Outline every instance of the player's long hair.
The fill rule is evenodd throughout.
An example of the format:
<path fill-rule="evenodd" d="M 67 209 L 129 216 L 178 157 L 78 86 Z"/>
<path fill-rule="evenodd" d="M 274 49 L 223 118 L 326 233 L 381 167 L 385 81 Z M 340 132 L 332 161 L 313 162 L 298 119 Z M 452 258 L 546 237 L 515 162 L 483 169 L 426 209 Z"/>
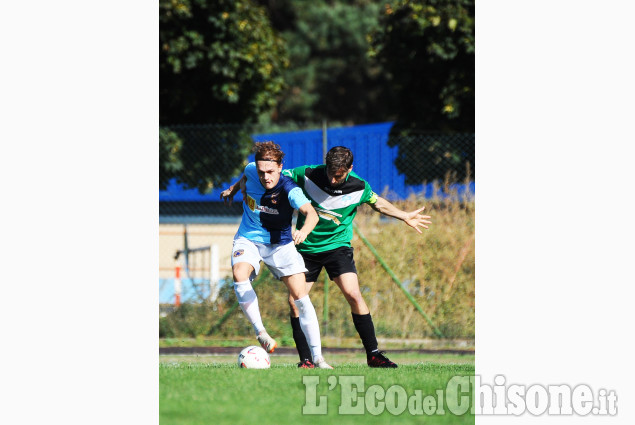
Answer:
<path fill-rule="evenodd" d="M 285 155 L 281 150 L 280 146 L 271 141 L 255 143 L 254 149 L 255 153 L 255 161 L 266 160 L 273 161 L 281 165 L 283 159 Z"/>

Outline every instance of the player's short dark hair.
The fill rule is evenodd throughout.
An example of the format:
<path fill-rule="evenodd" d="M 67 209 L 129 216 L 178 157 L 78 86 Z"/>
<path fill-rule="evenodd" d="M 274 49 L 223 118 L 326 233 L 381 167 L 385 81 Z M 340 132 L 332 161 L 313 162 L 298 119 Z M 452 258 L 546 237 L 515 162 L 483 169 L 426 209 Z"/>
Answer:
<path fill-rule="evenodd" d="M 331 172 L 336 172 L 342 169 L 348 170 L 352 166 L 353 160 L 353 153 L 347 148 L 343 146 L 335 146 L 328 151 L 326 157 L 326 165 L 327 169 Z"/>
<path fill-rule="evenodd" d="M 255 161 L 266 160 L 273 161 L 281 165 L 283 159 L 285 155 L 282 151 L 279 145 L 271 141 L 255 143 L 254 149 L 255 153 Z"/>

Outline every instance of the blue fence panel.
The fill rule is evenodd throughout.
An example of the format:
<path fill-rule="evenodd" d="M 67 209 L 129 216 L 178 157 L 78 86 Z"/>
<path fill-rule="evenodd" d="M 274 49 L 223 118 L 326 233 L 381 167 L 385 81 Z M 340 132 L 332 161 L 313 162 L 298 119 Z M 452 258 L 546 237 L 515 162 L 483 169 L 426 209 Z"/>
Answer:
<path fill-rule="evenodd" d="M 413 193 L 418 194 L 425 193 L 426 199 L 434 196 L 434 188 L 432 183 L 424 185 L 405 185 L 405 175 L 400 174 L 394 164 L 398 154 L 398 147 L 389 147 L 387 143 L 392 122 L 331 129 L 327 129 L 327 149 L 337 146 L 345 146 L 352 150 L 354 155 L 354 171 L 368 182 L 376 193 L 385 195 L 390 200 L 404 199 Z M 291 168 L 303 165 L 323 164 L 322 129 L 281 133 L 259 134 L 251 136 L 255 142 L 272 141 L 280 145 L 285 154 L 284 167 Z M 202 195 L 195 189 L 186 189 L 172 181 L 166 190 L 159 192 L 159 202 L 189 202 L 219 201 L 221 192 L 241 176 L 237 175 L 208 194 Z M 461 184 L 453 185 L 460 195 L 467 190 L 473 195 L 475 188 L 473 181 L 468 188 Z M 240 191 L 234 199 L 238 201 L 243 201 Z M 254 161 L 254 155 L 250 154 L 248 161 Z M 437 191 L 437 196 L 446 196 L 443 192 Z"/>
<path fill-rule="evenodd" d="M 284 161 L 284 168 L 292 168 L 304 165 L 315 164 L 323 164 L 322 143 L 322 130 L 309 130 L 305 131 L 252 135 L 254 142 L 272 141 L 280 145 L 281 149 L 285 154 Z M 252 154 L 249 159 L 251 161 L 255 160 Z"/>
<path fill-rule="evenodd" d="M 332 129 L 328 131 L 328 149 L 337 146 L 344 146 L 350 149 L 354 155 L 353 170 L 370 184 L 375 192 L 382 193 L 385 187 L 389 187 L 391 191 L 399 194 L 403 192 L 404 178 L 398 174 L 393 161 L 397 154 L 397 147 L 392 148 L 387 145 L 388 136 L 393 123 L 361 125 L 353 127 Z"/>

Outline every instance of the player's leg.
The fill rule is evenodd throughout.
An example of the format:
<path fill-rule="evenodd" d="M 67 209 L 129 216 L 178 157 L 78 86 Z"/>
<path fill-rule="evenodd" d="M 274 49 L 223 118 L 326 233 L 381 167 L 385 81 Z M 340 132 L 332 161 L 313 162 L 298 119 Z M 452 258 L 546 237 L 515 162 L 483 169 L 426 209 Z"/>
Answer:
<path fill-rule="evenodd" d="M 243 238 L 239 238 L 234 241 L 232 252 L 232 269 L 234 284 L 234 290 L 240 307 L 243 312 L 252 325 L 256 334 L 257 339 L 266 351 L 270 353 L 274 351 L 277 345 L 276 341 L 268 335 L 262 321 L 259 309 L 258 298 L 251 284 L 251 280 L 259 271 L 259 263 L 261 258 L 255 245 L 251 242 Z"/>
<path fill-rule="evenodd" d="M 308 344 L 313 362 L 316 367 L 333 369 L 324 360 L 321 349 L 321 341 L 318 318 L 307 291 L 304 273 L 300 273 L 294 275 L 282 277 L 283 282 L 285 283 L 293 300 L 294 304 L 298 311 L 299 320 L 300 326 Z"/>
<path fill-rule="evenodd" d="M 281 246 L 277 246 L 271 253 L 265 254 L 261 252 L 263 259 L 265 263 L 276 277 L 282 280 L 285 284 L 299 313 L 299 318 L 300 326 L 305 336 L 309 346 L 313 362 L 317 367 L 333 369 L 323 359 L 321 351 L 321 341 L 319 329 L 319 324 L 314 307 L 311 302 L 306 285 L 305 274 L 307 270 L 302 257 L 297 251 L 293 243 Z"/>
<path fill-rule="evenodd" d="M 300 324 L 299 311 L 290 292 L 288 299 L 290 310 L 290 321 L 292 328 L 292 333 L 300 361 L 297 367 L 304 368 L 313 368 L 311 352 L 310 348 Z M 318 257 L 320 255 L 301 253 L 306 267 L 308 271 L 305 274 L 307 293 L 309 293 L 321 271 L 322 267 Z"/>
<path fill-rule="evenodd" d="M 378 348 L 374 325 L 369 309 L 361 294 L 352 248 L 339 248 L 332 251 L 330 255 L 325 259 L 325 267 L 331 278 L 337 285 L 340 289 L 351 308 L 351 312 L 354 325 L 361 339 L 367 355 L 367 364 L 371 367 L 394 368 L 398 366 L 388 359 Z"/>
<path fill-rule="evenodd" d="M 351 312 L 356 315 L 365 315 L 370 313 L 369 309 L 362 296 L 358 280 L 357 272 L 345 272 L 332 279 L 340 289 L 351 308 Z"/>
<path fill-rule="evenodd" d="M 300 324 L 299 311 L 295 303 L 293 297 L 289 292 L 288 301 L 290 309 L 290 322 L 292 329 L 292 334 L 300 360 L 297 367 L 306 368 L 313 368 L 312 361 L 311 362 L 312 357 L 310 348 Z M 309 292 L 314 283 L 315 282 L 306 282 L 307 293 Z"/>

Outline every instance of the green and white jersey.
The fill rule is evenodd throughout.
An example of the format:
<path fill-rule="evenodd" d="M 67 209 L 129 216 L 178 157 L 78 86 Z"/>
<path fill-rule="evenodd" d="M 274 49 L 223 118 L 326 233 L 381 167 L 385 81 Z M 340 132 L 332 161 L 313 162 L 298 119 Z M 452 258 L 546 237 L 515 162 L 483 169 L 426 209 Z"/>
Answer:
<path fill-rule="evenodd" d="M 353 172 L 349 173 L 345 182 L 336 188 L 330 188 L 325 165 L 310 165 L 283 170 L 282 174 L 291 178 L 302 188 L 316 210 L 319 217 L 319 222 L 304 242 L 296 247 L 299 252 L 314 253 L 349 246 L 353 235 L 352 223 L 357 211 L 357 207 L 363 203 L 374 204 L 377 200 L 377 196 L 372 190 L 368 183 Z M 306 218 L 303 214 L 298 214 L 297 228 L 301 228 Z"/>

